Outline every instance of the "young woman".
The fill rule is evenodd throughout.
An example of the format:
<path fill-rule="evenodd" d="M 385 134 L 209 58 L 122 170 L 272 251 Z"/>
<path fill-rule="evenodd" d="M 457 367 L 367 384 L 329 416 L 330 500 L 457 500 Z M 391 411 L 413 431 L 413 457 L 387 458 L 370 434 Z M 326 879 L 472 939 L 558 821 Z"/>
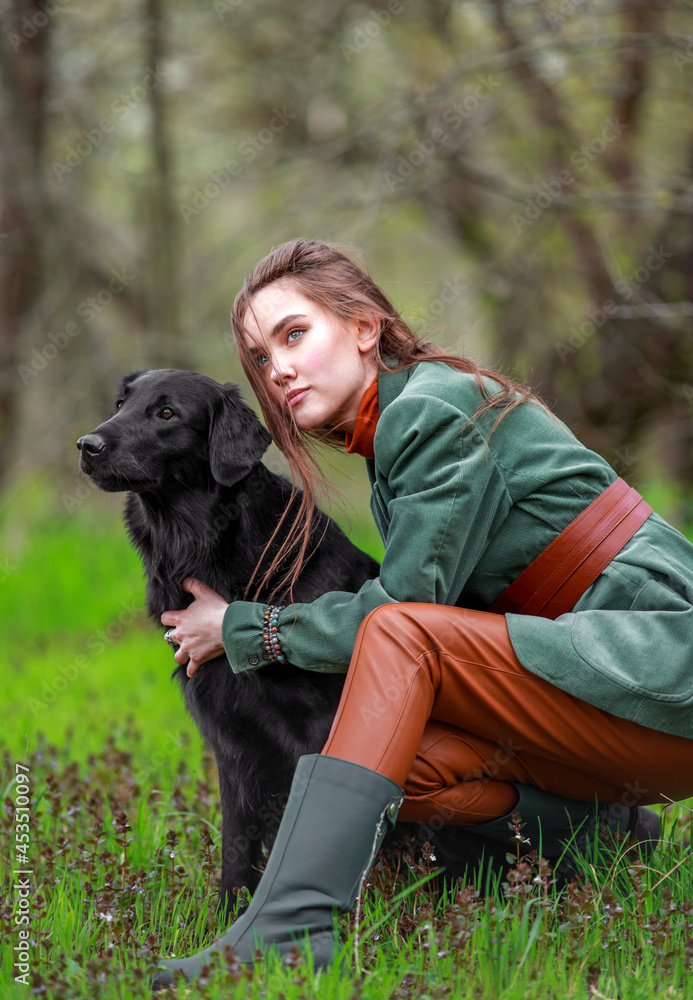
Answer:
<path fill-rule="evenodd" d="M 350 909 L 389 824 L 401 819 L 472 827 L 502 842 L 510 838 L 508 817 L 519 810 L 529 841 L 547 856 L 557 855 L 574 828 L 601 824 L 654 846 L 659 834 L 658 816 L 643 805 L 693 796 L 693 544 L 656 514 L 526 388 L 417 339 L 382 292 L 361 268 L 335 249 L 317 241 L 296 241 L 277 248 L 258 264 L 236 299 L 231 319 L 238 350 L 272 435 L 305 488 L 302 515 L 286 543 L 294 554 L 293 577 L 309 553 L 310 513 L 319 472 L 307 447 L 317 439 L 365 456 L 372 487 L 371 507 L 386 546 L 380 573 L 356 594 L 331 592 L 309 605 L 268 606 L 246 601 L 229 604 L 197 580 L 185 583 L 196 599 L 188 609 L 162 615 L 189 675 L 224 649 L 235 673 L 286 659 L 303 669 L 349 671 L 337 715 L 323 753 L 301 758 L 274 848 L 250 906 L 218 943 L 195 957 L 164 962 L 156 984 L 165 986 L 176 968 L 192 979 L 212 952 L 229 945 L 248 963 L 258 943 L 285 952 L 307 935 L 317 967 L 334 959 L 333 908 Z"/>

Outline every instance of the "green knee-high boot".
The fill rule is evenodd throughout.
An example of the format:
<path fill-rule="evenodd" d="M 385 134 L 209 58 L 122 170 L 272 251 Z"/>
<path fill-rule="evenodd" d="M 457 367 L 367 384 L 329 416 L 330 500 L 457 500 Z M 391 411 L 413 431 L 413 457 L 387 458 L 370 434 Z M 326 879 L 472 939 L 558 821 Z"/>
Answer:
<path fill-rule="evenodd" d="M 394 825 L 404 791 L 390 779 L 360 765 L 334 757 L 317 754 L 299 758 L 288 801 L 267 865 L 249 906 L 219 941 L 195 956 L 161 961 L 150 986 L 155 991 L 173 983 L 175 970 L 181 969 L 187 980 L 195 978 L 213 953 L 229 945 L 243 962 L 251 964 L 257 947 L 288 953 L 294 944 L 302 945 L 307 931 L 315 968 L 329 966 L 337 950 L 332 910 L 348 911 L 353 905 L 362 883 L 373 862 L 388 828 Z"/>
<path fill-rule="evenodd" d="M 584 854 L 589 838 L 600 827 L 605 827 L 611 832 L 629 835 L 637 842 L 644 857 L 649 856 L 655 849 L 660 838 L 661 826 L 659 815 L 650 809 L 619 804 L 603 804 L 597 805 L 552 794 L 535 787 L 512 782 L 519 795 L 519 801 L 511 813 L 497 819 L 476 825 L 470 828 L 495 840 L 510 844 L 513 835 L 509 825 L 513 813 L 518 812 L 523 824 L 521 836 L 529 840 L 528 850 L 535 849 L 546 858 L 557 857 L 563 853 L 567 843 L 571 841 L 571 851 Z"/>

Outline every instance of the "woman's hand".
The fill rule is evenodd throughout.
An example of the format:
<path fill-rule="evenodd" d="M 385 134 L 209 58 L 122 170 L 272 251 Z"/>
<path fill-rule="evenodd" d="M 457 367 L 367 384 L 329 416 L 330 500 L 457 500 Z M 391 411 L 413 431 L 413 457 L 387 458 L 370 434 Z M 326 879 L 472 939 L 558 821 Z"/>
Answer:
<path fill-rule="evenodd" d="M 164 612 L 161 616 L 161 623 L 174 629 L 171 639 L 178 647 L 174 657 L 177 663 L 182 665 L 188 662 L 187 676 L 191 678 L 202 664 L 224 653 L 222 638 L 222 625 L 225 611 L 229 604 L 218 593 L 204 583 L 192 578 L 186 578 L 182 584 L 182 590 L 192 593 L 195 599 L 189 607 L 181 610 Z"/>

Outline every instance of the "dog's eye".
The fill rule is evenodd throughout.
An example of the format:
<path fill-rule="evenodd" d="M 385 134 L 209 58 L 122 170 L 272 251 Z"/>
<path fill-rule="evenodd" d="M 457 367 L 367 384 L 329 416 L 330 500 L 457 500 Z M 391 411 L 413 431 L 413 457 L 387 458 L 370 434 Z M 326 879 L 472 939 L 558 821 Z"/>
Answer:
<path fill-rule="evenodd" d="M 174 411 L 169 407 L 165 407 L 159 412 L 158 416 L 163 419 L 168 420 L 175 416 Z"/>
<path fill-rule="evenodd" d="M 115 402 L 115 411 L 119 410 L 122 406 L 124 401 L 120 399 Z"/>

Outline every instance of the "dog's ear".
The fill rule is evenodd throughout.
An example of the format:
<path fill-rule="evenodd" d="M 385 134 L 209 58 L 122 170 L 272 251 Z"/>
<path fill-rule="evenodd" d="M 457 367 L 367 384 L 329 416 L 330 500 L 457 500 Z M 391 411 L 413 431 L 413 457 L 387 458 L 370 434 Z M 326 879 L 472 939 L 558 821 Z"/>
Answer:
<path fill-rule="evenodd" d="M 217 482 L 230 487 L 241 480 L 262 457 L 272 439 L 252 409 L 243 401 L 238 386 L 232 383 L 226 383 L 221 387 L 222 391 L 215 403 L 209 434 L 209 458 L 212 475 Z"/>
<path fill-rule="evenodd" d="M 111 417 L 117 412 L 117 403 L 119 399 L 122 399 L 128 386 L 138 378 L 149 371 L 149 369 L 138 369 L 122 377 L 118 388 L 114 397 L 113 407 L 111 411 Z"/>
<path fill-rule="evenodd" d="M 131 372 L 122 378 L 119 387 L 118 393 L 121 394 L 125 389 L 125 388 L 142 375 L 150 371 L 150 369 L 143 368 Z"/>

